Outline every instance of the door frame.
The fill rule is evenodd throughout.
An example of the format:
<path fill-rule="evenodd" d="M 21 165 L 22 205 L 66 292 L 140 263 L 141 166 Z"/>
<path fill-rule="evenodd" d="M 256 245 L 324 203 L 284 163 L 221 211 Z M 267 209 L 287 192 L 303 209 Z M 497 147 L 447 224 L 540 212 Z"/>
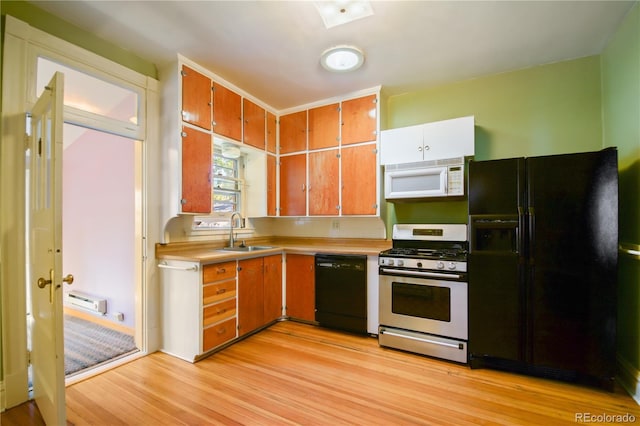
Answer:
<path fill-rule="evenodd" d="M 108 81 L 116 81 L 139 92 L 141 107 L 139 124 L 111 132 L 142 141 L 142 174 L 140 178 L 143 190 L 138 205 L 142 213 L 141 239 L 137 242 L 136 256 L 140 255 L 140 283 L 136 288 L 136 329 L 141 331 L 137 339 L 142 344 L 140 356 L 155 351 L 160 347 L 157 285 L 153 285 L 158 275 L 153 260 L 155 256 L 155 241 L 161 241 L 162 224 L 157 209 L 147 209 L 148 205 L 157 206 L 161 205 L 159 118 L 159 84 L 157 80 L 140 74 L 93 53 L 32 27 L 26 23 L 7 15 L 5 21 L 3 71 L 3 82 L 12 82 L 2 85 L 2 124 L 3 139 L 0 145 L 0 192 L 3 202 L 0 211 L 0 314 L 0 411 L 21 404 L 29 399 L 26 318 L 26 290 L 27 270 L 26 266 L 25 183 L 25 112 L 31 109 L 35 100 L 35 57 L 42 52 L 66 65 L 85 70 L 98 77 L 103 76 Z M 82 120 L 91 118 L 65 107 L 64 120 L 77 124 Z"/>

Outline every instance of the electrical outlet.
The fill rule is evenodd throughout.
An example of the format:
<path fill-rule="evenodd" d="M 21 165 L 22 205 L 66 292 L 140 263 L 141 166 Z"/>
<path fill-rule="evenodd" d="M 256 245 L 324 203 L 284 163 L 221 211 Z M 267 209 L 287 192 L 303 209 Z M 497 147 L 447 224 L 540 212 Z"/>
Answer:
<path fill-rule="evenodd" d="M 331 226 L 333 230 L 339 230 L 340 228 L 340 222 L 337 220 L 333 220 L 332 222 L 332 226 Z"/>
<path fill-rule="evenodd" d="M 113 312 L 113 317 L 119 321 L 124 321 L 124 314 L 121 312 L 115 312 L 114 314 Z"/>

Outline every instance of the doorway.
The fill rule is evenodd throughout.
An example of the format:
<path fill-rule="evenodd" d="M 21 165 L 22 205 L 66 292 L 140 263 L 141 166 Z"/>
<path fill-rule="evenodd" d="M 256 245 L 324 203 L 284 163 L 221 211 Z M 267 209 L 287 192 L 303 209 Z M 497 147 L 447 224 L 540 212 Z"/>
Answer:
<path fill-rule="evenodd" d="M 66 378 L 91 375 L 91 369 L 99 367 L 104 370 L 108 363 L 141 350 L 142 344 L 136 295 L 142 284 L 141 246 L 142 236 L 142 141 L 119 135 L 113 129 L 113 121 L 137 124 L 139 112 L 139 93 L 42 56 L 37 58 L 36 94 L 42 91 L 50 75 L 57 71 L 65 74 L 62 179 L 62 224 L 63 272 L 74 276 L 73 285 L 64 285 L 64 322 L 65 374 Z"/>

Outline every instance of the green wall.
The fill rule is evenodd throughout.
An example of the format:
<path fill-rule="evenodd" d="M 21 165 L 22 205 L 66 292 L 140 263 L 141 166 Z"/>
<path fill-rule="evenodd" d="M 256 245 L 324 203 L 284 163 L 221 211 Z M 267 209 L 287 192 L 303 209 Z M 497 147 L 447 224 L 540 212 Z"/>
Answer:
<path fill-rule="evenodd" d="M 149 77 L 157 79 L 157 70 L 154 64 L 137 56 L 129 51 L 104 40 L 65 21 L 25 1 L 8 1 L 2 0 L 0 6 L 0 12 L 1 16 L 10 15 L 39 29 L 106 58 Z"/>
<path fill-rule="evenodd" d="M 640 7 L 637 3 L 627 16 L 601 56 L 604 129 L 604 145 L 618 147 L 619 161 L 619 177 L 620 211 L 619 234 L 620 242 L 640 245 Z M 636 370 L 640 370 L 640 260 L 621 253 L 620 260 L 619 281 L 618 346 L 620 355 Z"/>
<path fill-rule="evenodd" d="M 475 160 L 481 160 L 599 150 L 603 147 L 602 140 L 600 73 L 600 56 L 592 56 L 579 59 L 489 76 L 382 99 L 382 129 L 394 128 L 470 115 L 475 115 Z M 467 202 L 428 202 L 423 203 L 387 203 L 384 218 L 389 236 L 393 223 L 467 223 Z"/>

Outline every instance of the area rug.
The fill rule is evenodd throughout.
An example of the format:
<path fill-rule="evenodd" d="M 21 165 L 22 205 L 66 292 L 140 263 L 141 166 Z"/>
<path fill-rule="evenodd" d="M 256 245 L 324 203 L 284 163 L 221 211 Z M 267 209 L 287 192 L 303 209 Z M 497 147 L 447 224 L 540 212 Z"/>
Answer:
<path fill-rule="evenodd" d="M 65 375 L 67 376 L 95 366 L 138 350 L 135 345 L 133 336 L 129 335 L 71 315 L 64 315 L 65 369 Z"/>

